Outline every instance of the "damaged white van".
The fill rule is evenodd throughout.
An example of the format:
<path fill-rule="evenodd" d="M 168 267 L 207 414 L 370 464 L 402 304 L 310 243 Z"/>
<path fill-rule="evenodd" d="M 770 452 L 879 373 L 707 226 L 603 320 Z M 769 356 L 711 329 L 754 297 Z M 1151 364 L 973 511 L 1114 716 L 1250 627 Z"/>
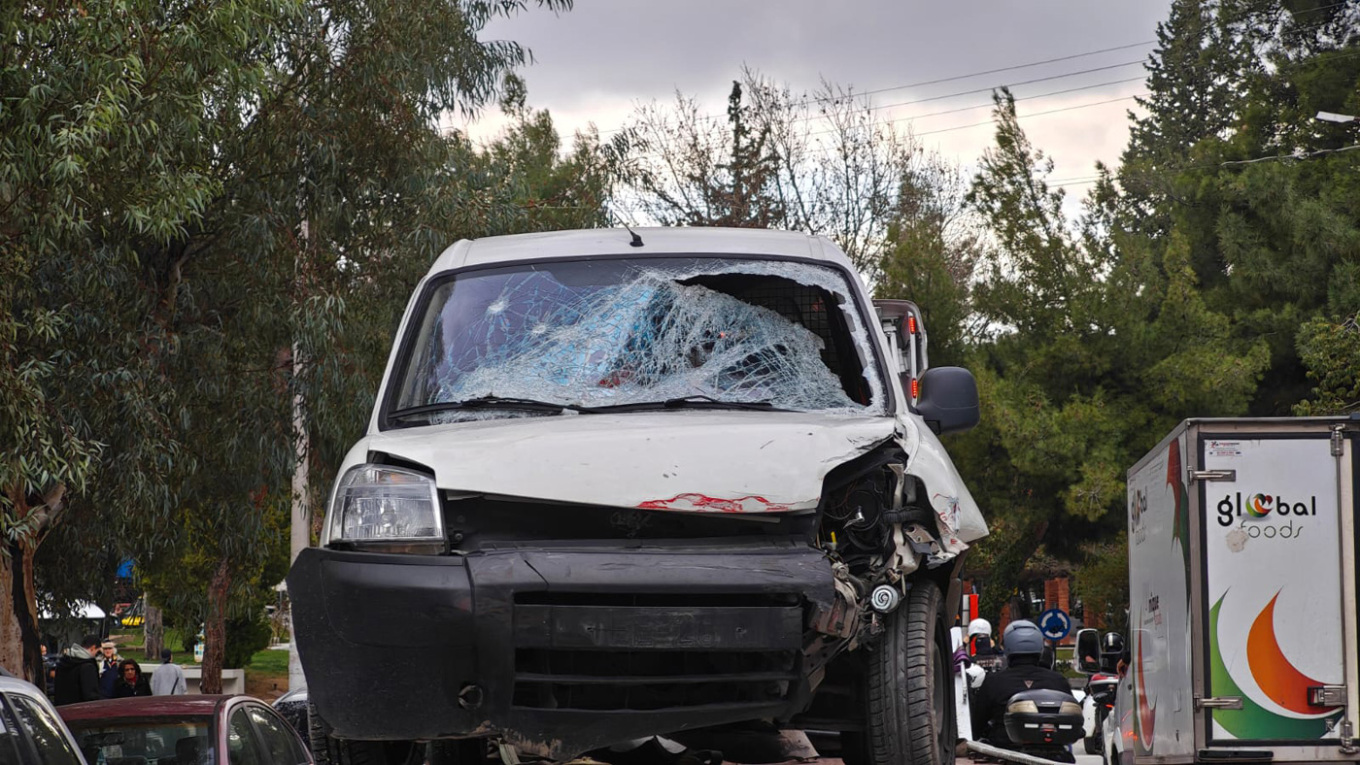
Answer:
<path fill-rule="evenodd" d="M 561 758 L 629 739 L 747 721 L 840 732 L 847 763 L 949 763 L 956 741 L 949 637 L 965 550 L 988 532 L 979 510 L 936 436 L 974 426 L 979 411 L 973 377 L 962 368 L 925 369 L 925 334 L 914 305 L 897 300 L 876 310 L 846 256 L 825 238 L 760 229 L 594 229 L 460 241 L 442 254 L 416 290 L 400 327 L 368 431 L 347 456 L 330 499 L 320 548 L 303 551 L 288 577 L 295 631 L 313 705 L 312 744 L 320 759 L 402 759 L 416 742 L 438 741 L 442 760 L 479 762 L 489 737 L 544 757 Z"/>

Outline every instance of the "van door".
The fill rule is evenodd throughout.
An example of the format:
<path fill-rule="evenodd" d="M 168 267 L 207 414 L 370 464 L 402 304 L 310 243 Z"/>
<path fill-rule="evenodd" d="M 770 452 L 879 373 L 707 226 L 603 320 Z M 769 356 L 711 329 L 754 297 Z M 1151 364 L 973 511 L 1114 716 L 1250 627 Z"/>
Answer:
<path fill-rule="evenodd" d="M 1198 438 L 1200 473 L 1196 475 L 1203 517 L 1200 525 L 1203 583 L 1201 681 L 1205 691 L 1195 704 L 1202 711 L 1208 746 L 1270 746 L 1278 762 L 1291 744 L 1310 749 L 1318 759 L 1335 759 L 1343 732 L 1346 684 L 1353 669 L 1343 651 L 1355 628 L 1343 626 L 1344 599 L 1355 599 L 1352 585 L 1343 586 L 1343 575 L 1353 576 L 1354 564 L 1342 558 L 1353 548 L 1350 492 L 1339 490 L 1342 463 L 1330 431 L 1323 427 L 1289 432 L 1263 426 L 1256 432 L 1211 431 L 1208 422 Z"/>

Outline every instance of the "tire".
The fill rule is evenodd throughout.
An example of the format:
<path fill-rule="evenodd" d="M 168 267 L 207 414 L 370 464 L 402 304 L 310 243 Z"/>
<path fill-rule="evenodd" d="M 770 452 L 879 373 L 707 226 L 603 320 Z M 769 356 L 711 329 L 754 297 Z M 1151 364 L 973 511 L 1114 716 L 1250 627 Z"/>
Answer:
<path fill-rule="evenodd" d="M 389 765 L 389 754 L 384 742 L 341 739 L 335 737 L 331 727 L 321 716 L 309 699 L 307 703 L 307 737 L 308 747 L 317 765 Z M 405 760 L 398 760 L 391 765 L 400 765 Z"/>
<path fill-rule="evenodd" d="M 868 657 L 866 722 L 867 764 L 876 765 L 954 765 L 957 730 L 953 692 L 952 657 L 940 590 L 929 582 L 918 582 L 908 593 L 904 603 L 888 616 L 884 632 L 875 652 Z"/>
<path fill-rule="evenodd" d="M 1091 755 L 1096 755 L 1101 753 L 1101 742 L 1099 736 L 1088 736 L 1083 739 L 1083 746 L 1086 754 Z"/>

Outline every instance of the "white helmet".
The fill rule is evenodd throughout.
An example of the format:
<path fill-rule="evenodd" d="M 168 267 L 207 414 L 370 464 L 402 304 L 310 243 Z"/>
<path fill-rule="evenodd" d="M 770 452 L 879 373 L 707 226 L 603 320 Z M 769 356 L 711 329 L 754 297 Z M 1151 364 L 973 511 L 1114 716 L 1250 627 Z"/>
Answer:
<path fill-rule="evenodd" d="M 968 627 L 968 637 L 979 635 L 990 636 L 991 632 L 991 625 L 986 619 L 980 618 L 976 618 L 971 621 Z"/>

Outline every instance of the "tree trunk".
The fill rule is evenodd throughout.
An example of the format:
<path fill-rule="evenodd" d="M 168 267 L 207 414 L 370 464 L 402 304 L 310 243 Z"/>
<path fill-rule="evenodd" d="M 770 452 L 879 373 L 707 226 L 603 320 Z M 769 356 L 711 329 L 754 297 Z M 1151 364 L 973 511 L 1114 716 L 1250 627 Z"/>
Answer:
<path fill-rule="evenodd" d="M 223 692 L 222 675 L 225 652 L 225 626 L 228 592 L 231 580 L 231 574 L 228 557 L 224 554 L 220 558 L 210 582 L 208 596 L 208 612 L 206 621 L 204 658 L 202 663 L 201 688 L 203 694 L 219 694 Z"/>
<path fill-rule="evenodd" d="M 34 547 L 15 540 L 8 544 L 0 558 L 0 666 L 25 680 L 41 685 L 43 681 L 40 637 L 37 626 L 37 610 L 33 574 Z"/>
<path fill-rule="evenodd" d="M 143 594 L 144 612 L 144 648 L 147 661 L 159 661 L 161 651 L 165 647 L 162 610 L 151 603 L 148 595 Z"/>

